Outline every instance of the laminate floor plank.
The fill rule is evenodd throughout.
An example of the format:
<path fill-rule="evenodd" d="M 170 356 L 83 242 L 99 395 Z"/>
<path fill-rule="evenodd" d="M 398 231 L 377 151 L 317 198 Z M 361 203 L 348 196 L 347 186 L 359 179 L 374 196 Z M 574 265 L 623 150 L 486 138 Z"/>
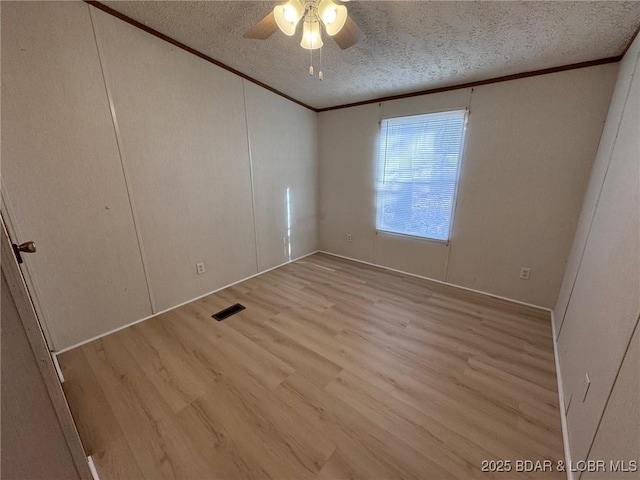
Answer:
<path fill-rule="evenodd" d="M 202 356 L 214 365 L 216 370 L 223 372 L 241 370 L 245 372 L 261 384 L 270 389 L 274 388 L 295 371 L 292 367 L 223 323 L 210 319 L 207 326 L 196 314 L 205 315 L 196 305 L 190 304 L 186 310 L 176 312 L 181 319 L 180 327 L 190 327 L 191 333 L 191 340 L 194 344 L 199 345 Z M 229 362 L 230 357 L 234 362 Z M 176 331 L 183 328 L 175 328 Z"/>
<path fill-rule="evenodd" d="M 261 346 L 295 368 L 296 374 L 300 374 L 313 383 L 321 386 L 325 385 L 341 371 L 342 367 L 278 331 L 263 323 L 255 322 L 252 318 L 247 316 L 238 315 L 229 321 L 228 325 L 240 332 L 257 344 Z"/>
<path fill-rule="evenodd" d="M 553 431 L 557 435 L 562 433 L 561 425 L 554 411 L 545 411 L 532 404 L 534 402 L 522 402 L 518 404 L 518 410 L 523 417 L 531 422 L 537 423 L 544 428 Z M 559 440 L 556 435 L 555 441 Z"/>
<path fill-rule="evenodd" d="M 379 353 L 377 348 L 375 352 L 364 352 L 338 343 L 335 338 L 328 335 L 320 335 L 311 331 L 303 325 L 298 324 L 294 318 L 287 314 L 282 314 L 270 320 L 267 324 L 281 333 L 290 337 L 313 351 L 345 369 L 357 374 L 383 389 L 390 391 L 395 387 L 395 380 L 398 375 L 398 370 L 395 365 L 391 365 L 384 356 Z"/>
<path fill-rule="evenodd" d="M 400 441 L 387 430 L 378 426 L 361 412 L 332 395 L 328 395 L 326 390 L 320 390 L 302 378 L 294 375 L 285 381 L 276 392 L 295 409 L 301 411 L 316 431 L 323 432 L 337 443 L 338 447 L 350 462 L 363 468 L 366 463 L 371 478 L 423 478 L 427 473 L 438 479 L 456 478 L 412 447 Z"/>
<path fill-rule="evenodd" d="M 139 465 L 126 439 L 122 436 L 112 442 L 106 447 L 90 452 L 95 465 L 100 465 L 100 475 L 104 478 L 131 479 L 140 479 L 146 477 Z"/>
<path fill-rule="evenodd" d="M 553 447 L 549 447 L 532 438 L 528 438 L 518 431 L 517 427 L 502 419 L 487 415 L 480 415 L 478 409 L 468 407 L 463 409 L 456 408 L 449 398 L 430 386 L 412 379 L 404 378 L 398 389 L 393 392 L 393 396 L 421 411 L 428 417 L 457 432 L 462 432 L 465 437 L 493 454 L 493 458 L 512 459 L 527 459 L 533 456 L 537 459 L 553 459 L 554 454 L 549 453 Z"/>
<path fill-rule="evenodd" d="M 123 433 L 115 417 L 109 402 L 103 390 L 104 382 L 98 380 L 93 371 L 88 365 L 88 361 L 82 349 L 75 349 L 65 354 L 66 361 L 61 364 L 61 369 L 66 379 L 75 379 L 71 382 L 67 381 L 63 383 L 63 389 L 73 415 L 77 429 L 82 439 L 83 445 L 87 454 L 92 456 L 95 452 L 108 450 L 112 443 L 119 441 L 123 437 Z M 100 417 L 104 423 L 99 428 L 95 428 L 93 420 Z"/>
<path fill-rule="evenodd" d="M 451 430 L 445 432 L 445 427 L 437 428 L 425 421 L 421 412 L 387 394 L 356 376 L 344 371 L 326 387 L 327 391 L 351 406 L 377 425 L 393 434 L 408 445 L 412 445 L 450 473 L 456 478 L 494 478 L 479 471 L 476 466 L 490 455 L 478 445 L 472 444 Z"/>
<path fill-rule="evenodd" d="M 96 375 L 105 385 L 104 390 L 120 426 L 135 458 L 145 477 L 166 479 L 193 477 L 205 478 L 208 473 L 208 468 L 203 460 L 190 445 L 190 437 L 175 424 L 169 407 L 133 359 L 128 354 L 118 338 L 120 332 L 110 337 L 107 341 L 101 339 L 88 345 L 84 352 L 87 356 L 88 362 Z"/>
<path fill-rule="evenodd" d="M 210 295 L 58 356 L 66 380 L 64 388 L 83 443 L 92 455 L 102 479 L 368 479 L 562 479 L 559 472 L 510 472 L 506 474 L 481 470 L 483 460 L 562 460 L 563 449 L 549 312 L 458 288 L 324 254 L 315 254 Z M 239 302 L 247 308 L 220 322 L 212 314 Z"/>
<path fill-rule="evenodd" d="M 463 371 L 467 363 L 467 357 L 456 350 L 435 347 L 427 348 L 422 340 L 413 336 L 405 329 L 390 333 L 376 330 L 349 327 L 339 335 L 343 343 L 368 342 L 377 346 L 379 350 L 387 351 L 405 365 L 425 371 L 433 371 L 439 374 L 449 374 Z"/>
<path fill-rule="evenodd" d="M 160 348 L 150 339 L 146 335 L 146 329 L 135 325 L 124 335 L 120 335 L 120 340 L 131 357 L 136 361 L 147 377 L 170 407 L 172 411 L 177 412 L 207 391 L 206 384 L 201 378 L 194 374 L 181 357 L 177 357 L 170 351 Z"/>
<path fill-rule="evenodd" d="M 224 374 L 208 393 L 193 403 L 192 407 L 208 420 L 205 421 L 217 432 L 226 432 L 226 437 L 232 439 L 238 452 L 246 452 L 250 458 L 259 459 L 259 466 L 272 478 L 314 478 L 320 470 L 335 448 L 334 444 L 319 432 L 307 428 L 302 418 L 294 411 L 275 397 L 271 391 L 258 384 L 248 376 L 240 375 L 228 376 Z"/>
<path fill-rule="evenodd" d="M 493 342 L 488 332 L 465 327 L 458 327 L 430 319 L 423 319 L 420 323 L 414 322 L 407 326 L 408 333 L 422 340 L 426 344 L 438 345 L 442 348 L 454 349 L 467 356 L 478 355 L 482 353 L 514 361 L 521 360 L 523 343 L 516 339 L 512 339 L 512 343 L 497 335 Z"/>

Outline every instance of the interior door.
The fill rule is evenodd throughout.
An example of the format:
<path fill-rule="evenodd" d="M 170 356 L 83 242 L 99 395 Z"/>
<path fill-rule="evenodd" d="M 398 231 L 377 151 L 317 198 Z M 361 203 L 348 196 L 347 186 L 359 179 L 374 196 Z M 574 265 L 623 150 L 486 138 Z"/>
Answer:
<path fill-rule="evenodd" d="M 3 222 L 2 226 L 1 265 L 2 277 L 1 282 L 1 416 L 0 420 L 2 441 L 1 458 L 2 477 L 9 479 L 91 479 L 92 477 L 83 448 L 68 407 L 57 375 L 8 237 Z"/>

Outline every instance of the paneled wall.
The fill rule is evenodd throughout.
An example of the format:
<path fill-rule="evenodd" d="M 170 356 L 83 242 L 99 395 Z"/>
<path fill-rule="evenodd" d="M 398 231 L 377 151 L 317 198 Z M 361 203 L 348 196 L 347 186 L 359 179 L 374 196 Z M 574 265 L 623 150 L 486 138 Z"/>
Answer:
<path fill-rule="evenodd" d="M 17 241 L 35 240 L 39 251 L 27 258 L 27 272 L 33 280 L 41 314 L 54 350 L 59 350 L 166 309 L 312 251 L 316 250 L 317 144 L 316 114 L 81 2 L 2 2 L 2 119 L 3 195 Z M 205 274 L 196 274 L 197 262 L 205 262 Z"/>
<path fill-rule="evenodd" d="M 36 295 L 50 344 L 59 349 L 152 314 L 131 210 L 90 17 L 88 5 L 77 2 L 2 2 L 2 74 L 2 199 L 8 203 L 15 242 L 36 241 L 37 253 L 24 256 L 33 291 Z"/>
<path fill-rule="evenodd" d="M 561 291 L 555 310 L 560 368 L 563 381 L 572 460 L 607 458 L 624 460 L 624 453 L 640 452 L 638 390 L 637 330 L 640 309 L 640 73 L 638 66 L 640 51 L 640 38 L 637 38 L 621 62 L 618 78 L 582 210 L 580 223 L 573 245 Z M 587 391 L 587 374 L 592 382 Z M 632 342 L 634 328 L 637 332 Z"/>
<path fill-rule="evenodd" d="M 317 168 L 317 116 L 315 112 L 303 109 L 291 102 L 249 82 L 245 82 L 245 93 L 247 101 L 247 117 L 251 151 L 256 219 L 258 265 L 260 272 L 317 249 Z M 295 119 L 295 121 L 283 121 L 283 119 Z"/>
<path fill-rule="evenodd" d="M 117 118 L 120 150 L 130 186 L 130 193 L 136 214 L 155 311 L 160 311 L 253 274 L 257 272 L 249 154 L 242 79 L 154 37 L 102 11 L 91 9 L 109 92 Z M 206 274 L 196 275 L 197 262 L 205 262 Z"/>
<path fill-rule="evenodd" d="M 319 113 L 320 206 L 320 249 L 441 280 L 549 308 L 555 304 L 576 226 L 582 200 L 615 81 L 617 64 L 611 64 L 480 86 L 470 90 L 460 90 Z M 452 237 L 448 244 L 375 232 L 375 161 L 380 118 L 470 107 Z M 519 273 L 522 266 L 532 268 L 530 281 L 519 280 Z M 347 233 L 352 233 L 352 243 L 346 241 Z"/>

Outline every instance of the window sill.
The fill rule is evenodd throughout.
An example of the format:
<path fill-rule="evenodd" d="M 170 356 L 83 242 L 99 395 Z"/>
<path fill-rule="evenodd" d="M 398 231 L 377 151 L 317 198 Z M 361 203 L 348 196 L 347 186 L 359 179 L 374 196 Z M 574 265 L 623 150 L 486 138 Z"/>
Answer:
<path fill-rule="evenodd" d="M 450 242 L 449 240 L 442 240 L 419 236 L 382 230 L 376 229 L 376 234 L 381 233 L 386 235 L 402 237 L 413 239 L 426 242 L 442 244 L 448 246 Z"/>

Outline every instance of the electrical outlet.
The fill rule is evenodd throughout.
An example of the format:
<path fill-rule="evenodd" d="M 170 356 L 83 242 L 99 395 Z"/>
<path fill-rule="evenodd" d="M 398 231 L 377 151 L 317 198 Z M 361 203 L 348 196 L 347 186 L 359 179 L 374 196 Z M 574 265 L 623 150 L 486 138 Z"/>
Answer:
<path fill-rule="evenodd" d="M 531 269 L 528 267 L 521 267 L 520 273 L 520 277 L 519 278 L 524 280 L 528 280 L 530 279 Z"/>
<path fill-rule="evenodd" d="M 201 275 L 205 273 L 205 264 L 202 262 L 200 262 L 196 264 L 197 275 Z"/>
<path fill-rule="evenodd" d="M 346 236 L 347 243 L 352 243 L 352 234 L 348 233 Z"/>

